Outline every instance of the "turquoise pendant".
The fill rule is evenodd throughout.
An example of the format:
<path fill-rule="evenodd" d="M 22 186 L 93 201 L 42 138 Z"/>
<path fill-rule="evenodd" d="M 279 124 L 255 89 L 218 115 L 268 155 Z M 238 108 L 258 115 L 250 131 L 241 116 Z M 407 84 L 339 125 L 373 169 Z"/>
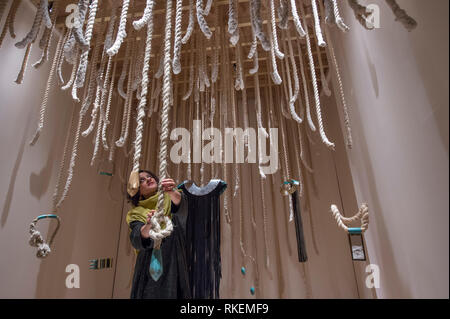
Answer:
<path fill-rule="evenodd" d="M 153 249 L 153 250 L 151 258 L 150 267 L 149 271 L 151 276 L 154 281 L 158 281 L 161 276 L 163 272 L 163 268 L 162 259 L 161 249 Z"/>

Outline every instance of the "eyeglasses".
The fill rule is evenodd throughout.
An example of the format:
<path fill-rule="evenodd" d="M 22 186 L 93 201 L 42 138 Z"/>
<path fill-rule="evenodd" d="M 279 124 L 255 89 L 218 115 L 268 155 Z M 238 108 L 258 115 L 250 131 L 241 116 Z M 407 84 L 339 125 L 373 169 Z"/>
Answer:
<path fill-rule="evenodd" d="M 139 181 L 141 184 L 145 182 L 149 179 L 155 179 L 155 178 L 151 176 L 146 176 L 148 177 L 141 177 L 140 176 Z"/>

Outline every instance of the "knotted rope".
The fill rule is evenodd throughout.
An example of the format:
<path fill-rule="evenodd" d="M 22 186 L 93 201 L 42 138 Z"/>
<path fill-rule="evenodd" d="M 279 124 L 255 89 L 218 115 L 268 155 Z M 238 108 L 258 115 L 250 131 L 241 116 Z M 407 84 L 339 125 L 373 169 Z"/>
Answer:
<path fill-rule="evenodd" d="M 331 212 L 338 226 L 338 227 L 342 228 L 345 232 L 350 233 L 349 228 L 347 224 L 360 220 L 361 224 L 360 229 L 362 233 L 366 231 L 368 229 L 369 219 L 369 214 L 368 207 L 366 203 L 363 203 L 359 209 L 358 213 L 352 217 L 348 218 L 341 215 L 336 205 L 331 205 Z"/>

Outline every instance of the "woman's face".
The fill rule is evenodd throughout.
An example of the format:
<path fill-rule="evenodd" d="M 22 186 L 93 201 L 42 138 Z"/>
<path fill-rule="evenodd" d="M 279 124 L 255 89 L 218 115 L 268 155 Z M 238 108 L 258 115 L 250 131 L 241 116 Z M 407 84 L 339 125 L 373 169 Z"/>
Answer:
<path fill-rule="evenodd" d="M 140 193 L 143 197 L 147 198 L 152 195 L 153 195 L 157 192 L 158 186 L 157 182 L 156 181 L 149 173 L 145 172 L 140 172 L 139 175 L 140 189 Z"/>

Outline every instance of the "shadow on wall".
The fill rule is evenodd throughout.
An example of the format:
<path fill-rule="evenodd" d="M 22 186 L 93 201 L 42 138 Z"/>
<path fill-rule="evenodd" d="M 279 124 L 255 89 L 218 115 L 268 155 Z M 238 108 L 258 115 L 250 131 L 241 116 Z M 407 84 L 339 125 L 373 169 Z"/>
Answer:
<path fill-rule="evenodd" d="M 31 172 L 29 179 L 29 186 L 31 195 L 39 199 L 47 192 L 50 182 L 52 173 L 52 169 L 55 165 L 59 165 L 62 159 L 63 154 L 58 154 L 62 151 L 58 146 L 58 138 L 55 133 L 52 138 L 51 146 L 49 151 L 47 154 L 47 159 L 44 167 L 37 173 Z"/>
<path fill-rule="evenodd" d="M 29 139 L 28 133 L 31 121 L 33 114 L 30 112 L 28 116 L 23 135 L 21 142 L 20 141 L 19 151 L 17 155 L 10 179 L 8 190 L 7 195 L 6 193 L 1 219 L 1 227 L 3 228 L 6 224 L 9 215 L 11 204 L 12 199 L 13 199 L 15 184 L 17 176 L 22 160 L 25 148 L 25 145 L 27 145 L 28 137 Z"/>

